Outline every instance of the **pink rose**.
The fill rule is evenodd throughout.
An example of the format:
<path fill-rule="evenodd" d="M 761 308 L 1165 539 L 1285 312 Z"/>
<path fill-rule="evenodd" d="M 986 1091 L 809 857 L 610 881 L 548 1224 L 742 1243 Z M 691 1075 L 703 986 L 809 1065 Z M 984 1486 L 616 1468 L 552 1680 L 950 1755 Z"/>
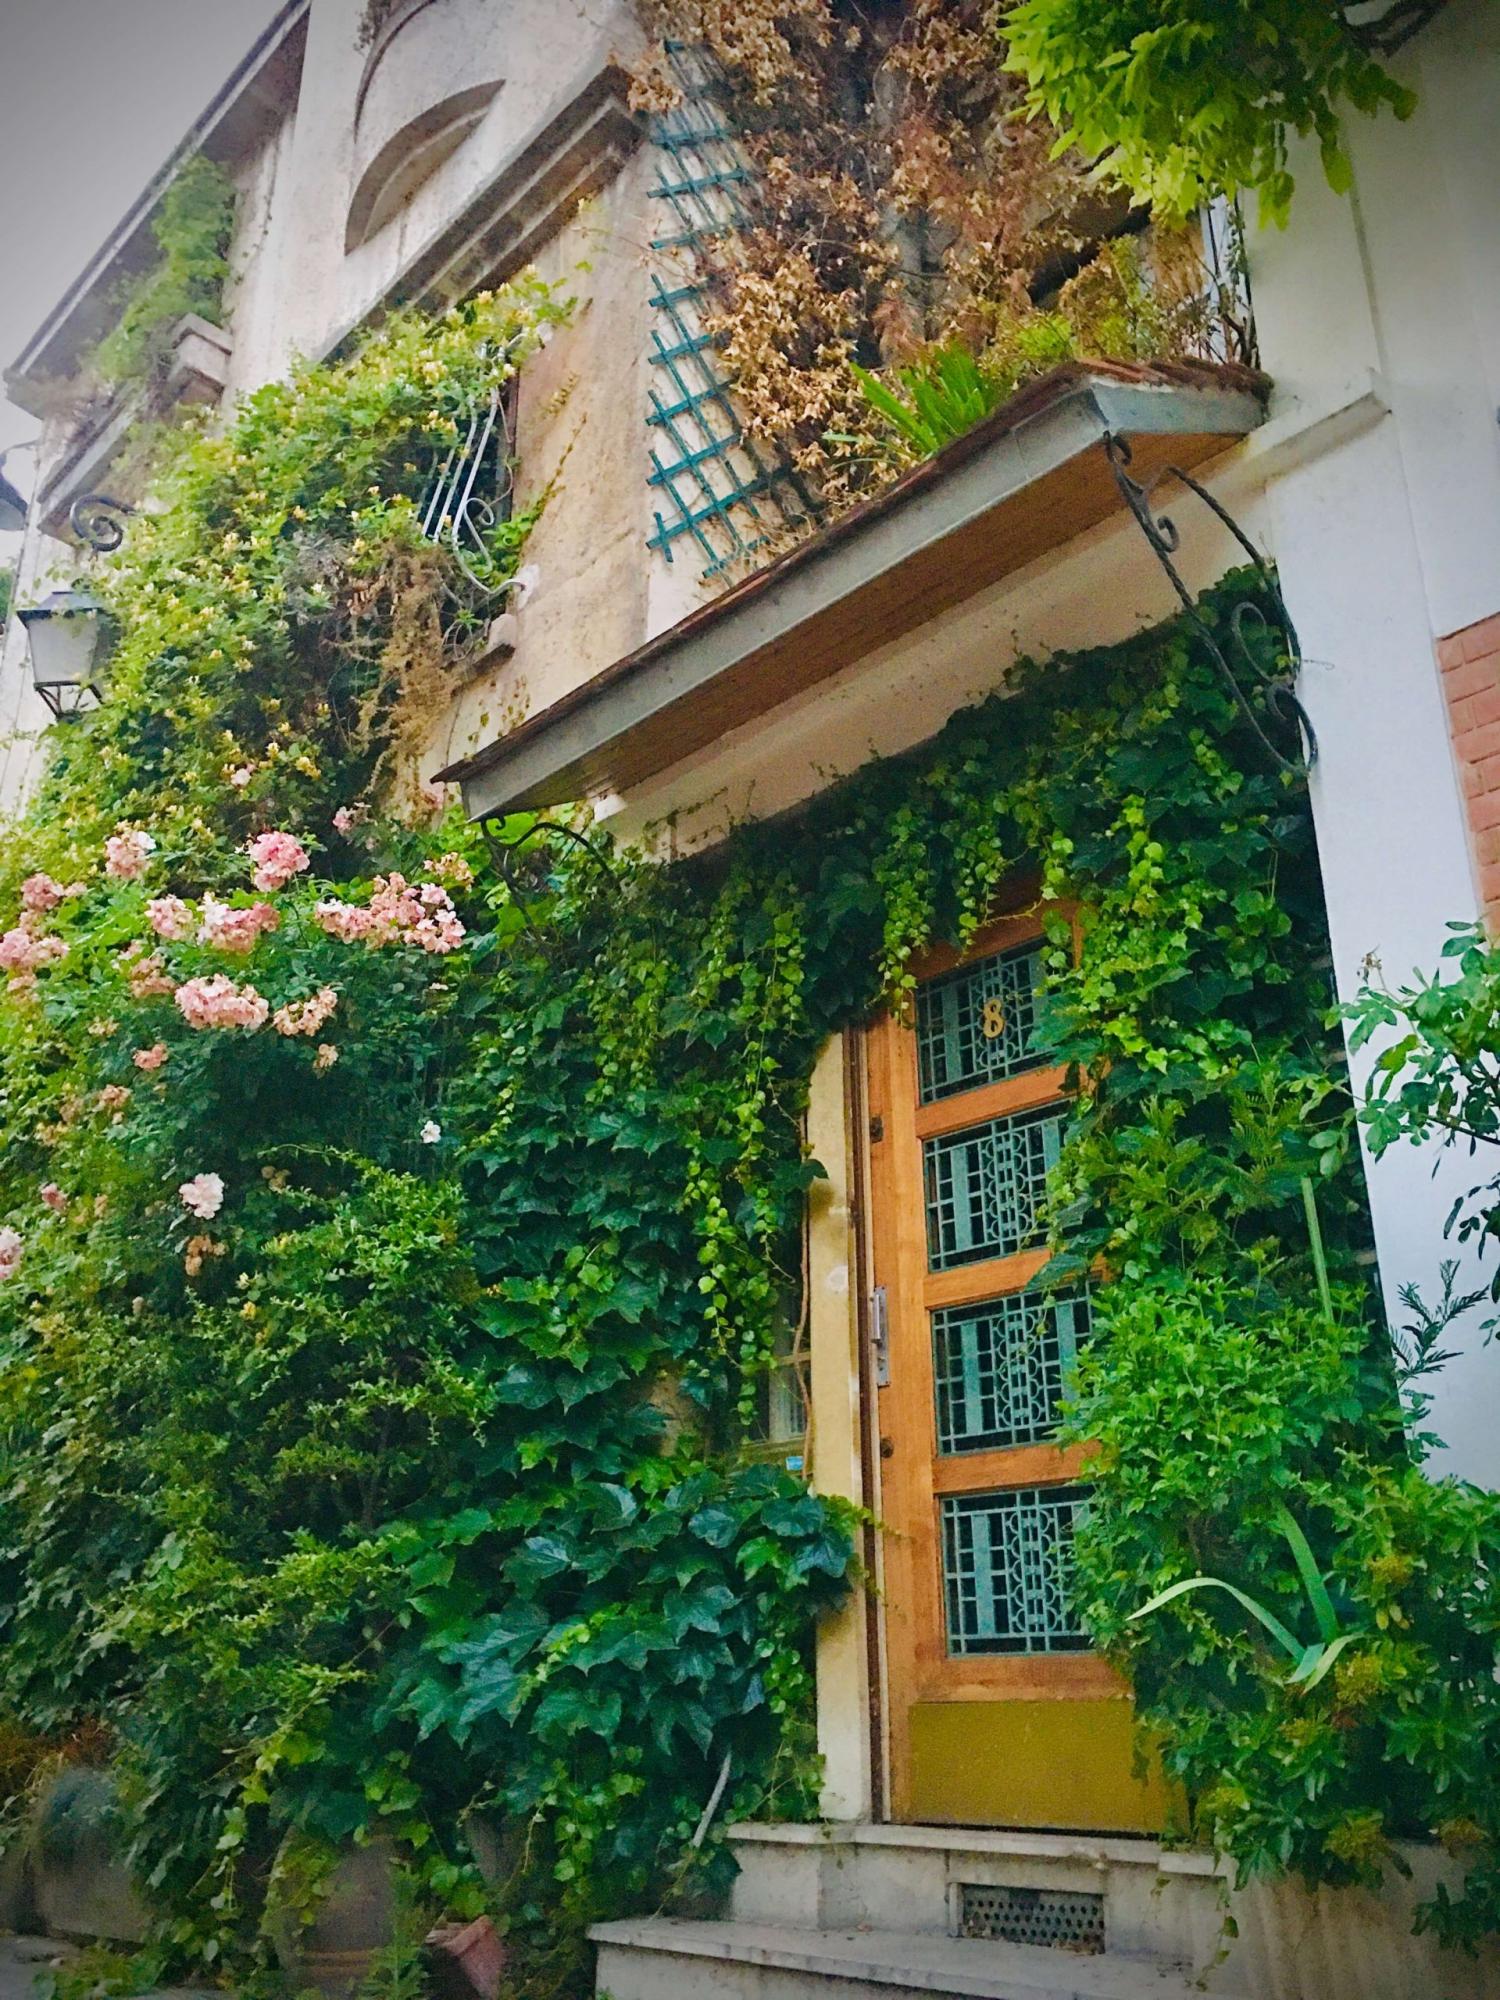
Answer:
<path fill-rule="evenodd" d="M 116 1084 L 110 1084 L 103 1087 L 98 1093 L 96 1099 L 97 1107 L 102 1111 L 119 1116 L 130 1102 L 131 1092 L 128 1087 Z"/>
<path fill-rule="evenodd" d="M 164 1043 L 158 1042 L 148 1048 L 138 1049 L 133 1053 L 132 1060 L 135 1066 L 143 1072 L 151 1073 L 160 1069 L 168 1059 L 168 1051 Z"/>
<path fill-rule="evenodd" d="M 336 989 L 324 986 L 314 995 L 299 1001 L 289 1003 L 276 1010 L 272 1021 L 277 1032 L 285 1037 L 313 1036 L 323 1028 L 337 1006 L 338 996 Z"/>
<path fill-rule="evenodd" d="M 106 871 L 109 875 L 124 880 L 135 880 L 144 875 L 150 856 L 155 852 L 156 842 L 151 835 L 141 830 L 122 827 L 105 841 Z"/>
<path fill-rule="evenodd" d="M 253 1031 L 264 1025 L 269 1015 L 269 1004 L 251 985 L 239 986 L 222 973 L 209 978 L 196 978 L 188 981 L 176 990 L 175 1001 L 187 1024 L 195 1030 L 239 1027 Z"/>
<path fill-rule="evenodd" d="M 194 914 L 189 904 L 174 894 L 148 901 L 146 913 L 149 924 L 158 937 L 171 941 L 184 941 L 192 935 L 195 923 Z"/>
<path fill-rule="evenodd" d="M 211 1220 L 218 1214 L 223 1204 L 225 1188 L 222 1178 L 215 1173 L 200 1173 L 179 1186 L 178 1192 L 181 1202 L 189 1211 L 202 1220 Z"/>
<path fill-rule="evenodd" d="M 39 1189 L 40 1199 L 47 1208 L 56 1213 L 64 1213 L 68 1205 L 68 1199 L 56 1182 L 46 1182 Z"/>
<path fill-rule="evenodd" d="M 24 1246 L 23 1239 L 13 1227 L 0 1228 L 0 1281 L 8 1280 L 14 1276 L 20 1262 Z"/>
<path fill-rule="evenodd" d="M 67 893 L 65 889 L 46 873 L 34 873 L 24 880 L 21 887 L 21 902 L 23 909 L 35 913 L 45 913 L 57 907 Z"/>
<path fill-rule="evenodd" d="M 133 997 L 137 999 L 156 997 L 172 993 L 175 986 L 158 951 L 148 952 L 144 942 L 136 941 L 119 954 L 116 961 Z"/>
<path fill-rule="evenodd" d="M 327 1073 L 339 1061 L 339 1050 L 335 1045 L 324 1043 L 319 1045 L 314 1058 L 313 1067 L 316 1072 L 322 1074 Z"/>
<path fill-rule="evenodd" d="M 224 904 L 209 895 L 204 897 L 202 922 L 198 941 L 224 951 L 242 955 L 251 952 L 262 933 L 276 931 L 281 918 L 271 905 L 262 901 L 247 908 L 235 908 Z"/>
<path fill-rule="evenodd" d="M 31 919 L 25 918 L 21 924 L 5 932 L 0 938 L 0 968 L 7 972 L 25 975 L 62 959 L 68 954 L 68 946 L 62 938 L 49 934 L 38 934 L 31 926 Z"/>
<path fill-rule="evenodd" d="M 278 831 L 266 831 L 249 842 L 246 850 L 254 865 L 252 880 L 257 889 L 268 892 L 280 889 L 296 875 L 307 870 L 310 865 L 310 858 L 300 841 L 290 834 Z"/>
<path fill-rule="evenodd" d="M 236 789 L 243 789 L 249 785 L 253 774 L 250 766 L 240 766 L 231 772 L 229 779 L 230 785 Z"/>
<path fill-rule="evenodd" d="M 474 882 L 474 872 L 468 861 L 458 854 L 450 852 L 428 862 L 426 872 L 438 880 L 457 888 L 469 888 Z"/>

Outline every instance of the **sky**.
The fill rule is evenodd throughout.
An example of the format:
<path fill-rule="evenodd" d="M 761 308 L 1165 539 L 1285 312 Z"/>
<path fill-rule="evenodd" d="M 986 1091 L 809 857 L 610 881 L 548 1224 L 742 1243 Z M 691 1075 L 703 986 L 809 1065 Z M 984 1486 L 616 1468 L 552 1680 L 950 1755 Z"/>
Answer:
<path fill-rule="evenodd" d="M 281 0 L 0 0 L 0 366 L 8 365 L 117 223 L 278 9 Z M 36 421 L 0 397 L 0 451 L 35 435 Z M 6 462 L 6 476 L 25 494 L 34 469 L 31 454 L 18 453 Z M 0 536 L 0 563 L 13 558 L 17 538 Z"/>

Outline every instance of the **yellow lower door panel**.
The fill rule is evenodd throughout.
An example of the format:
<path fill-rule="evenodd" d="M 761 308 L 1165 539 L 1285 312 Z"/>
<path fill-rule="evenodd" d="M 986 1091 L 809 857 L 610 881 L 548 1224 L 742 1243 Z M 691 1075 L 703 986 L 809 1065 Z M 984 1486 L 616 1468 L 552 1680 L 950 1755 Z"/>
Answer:
<path fill-rule="evenodd" d="M 1030 1699 L 917 1703 L 910 1711 L 911 1819 L 916 1822 L 1160 1834 L 1173 1814 L 1173 1791 L 1153 1757 L 1141 1771 L 1135 1743 L 1133 1705 L 1127 1698 L 1082 1700 Z"/>

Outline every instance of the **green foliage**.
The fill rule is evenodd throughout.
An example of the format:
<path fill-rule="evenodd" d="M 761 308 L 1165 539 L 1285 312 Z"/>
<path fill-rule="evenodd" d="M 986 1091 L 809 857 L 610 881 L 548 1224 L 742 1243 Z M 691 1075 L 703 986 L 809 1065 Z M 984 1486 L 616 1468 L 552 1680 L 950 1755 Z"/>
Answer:
<path fill-rule="evenodd" d="M 1452 922 L 1438 973 L 1392 992 L 1382 985 L 1367 985 L 1349 1012 L 1353 1049 L 1379 1042 L 1368 1094 L 1359 1111 L 1371 1150 L 1377 1158 L 1400 1140 L 1422 1145 L 1437 1136 L 1445 1147 L 1465 1146 L 1470 1155 L 1493 1162 L 1492 1148 L 1500 1145 L 1500 1076 L 1495 1069 L 1495 1051 L 1500 1045 L 1500 948 L 1476 925 Z M 1482 1254 L 1500 1239 L 1500 1173 L 1500 1169 L 1453 1206 L 1447 1232 Z M 1497 1268 L 1488 1296 L 1500 1303 L 1500 1272 Z M 1453 1317 L 1451 1272 L 1447 1283 L 1449 1318 Z"/>
<path fill-rule="evenodd" d="M 417 1908 L 501 1919 L 526 1996 L 583 1990 L 588 1922 L 722 1883 L 723 1850 L 692 1843 L 727 1768 L 718 1818 L 814 1809 L 810 1627 L 848 1586 L 850 1520 L 747 1449 L 777 1339 L 800 1316 L 807 1082 L 827 1034 L 910 992 L 912 954 L 935 938 L 969 941 L 1018 866 L 1033 868 L 1053 939 L 1047 1041 L 1079 1081 L 1079 1118 L 1053 1198 L 1068 1254 L 1110 1268 L 1078 1422 L 1103 1445 L 1083 1564 L 1090 1620 L 1137 1673 L 1142 1704 L 1208 1830 L 1248 1864 L 1367 1876 L 1387 1834 L 1470 1816 L 1490 1854 L 1492 1503 L 1425 1483 L 1405 1450 L 1390 1372 L 1363 1317 L 1366 1232 L 1345 1092 L 1330 1055 L 1321 896 L 1305 796 L 1268 769 L 1191 623 L 1021 674 L 1015 692 L 956 718 L 933 746 L 827 793 L 796 828 L 745 827 L 712 861 L 666 869 L 516 820 L 506 886 L 485 882 L 478 837 L 458 825 L 347 810 L 400 740 L 405 658 L 442 659 L 451 624 L 417 648 L 408 627 L 435 600 L 463 634 L 464 597 L 412 529 L 412 495 L 475 385 L 516 364 L 559 305 L 527 286 L 434 322 L 398 317 L 352 360 L 255 397 L 223 438 L 183 440 L 105 584 L 123 632 L 109 703 L 57 738 L 45 786 L 5 855 L 10 993 L 0 1018 L 0 1247 L 0 1713 L 51 1737 L 109 1718 L 132 1857 L 160 1916 L 156 1967 L 264 1966 L 267 1888 L 300 1910 L 341 1844 L 382 1837 L 403 1857 Z M 1145 1596 L 1210 1570 L 1273 1607 L 1306 1586 L 1276 1526 L 1293 1509 L 1342 1617 L 1374 1634 L 1313 1688 L 1289 1688 L 1254 1636 L 1208 1619 L 1189 1593 L 1132 1623 Z M 251 897 L 244 843 L 269 828 L 298 830 L 308 859 Z M 1486 1923 L 1497 1890 L 1487 1858 L 1468 1902 L 1440 1917 L 1454 1932 Z M 1222 629 L 1254 581 L 1234 578 L 1202 606 Z M 1302 1188 L 1318 1178 L 1324 1265 L 1310 1256 Z M 220 975 L 238 1013 L 193 1023 Z M 1082 908 L 1077 962 L 1060 905 Z"/>
<path fill-rule="evenodd" d="M 2 867 L 12 890 L 27 867 L 43 866 L 72 881 L 119 822 L 149 825 L 169 878 L 181 867 L 195 886 L 235 886 L 243 880 L 242 842 L 266 824 L 311 825 L 366 792 L 449 700 L 448 670 L 483 632 L 494 603 L 420 533 L 417 504 L 434 469 L 459 435 L 474 401 L 522 366 L 545 328 L 567 317 L 568 302 L 525 276 L 502 292 L 480 295 L 436 320 L 418 313 L 394 314 L 345 362 L 304 368 L 244 399 L 226 431 L 173 433 L 154 482 L 163 510 L 139 515 L 125 545 L 94 580 L 121 634 L 110 664 L 111 700 L 57 738 L 35 812 L 33 844 L 9 852 Z M 478 577 L 493 588 L 515 572 L 536 508 L 500 525 Z"/>
<path fill-rule="evenodd" d="M 893 371 L 895 389 L 857 364 L 850 364 L 871 409 L 895 431 L 906 448 L 918 457 L 931 455 L 963 434 L 1001 404 L 1012 386 L 1001 377 L 990 374 L 967 349 L 956 345 L 936 350 L 925 362 L 900 366 Z"/>
<path fill-rule="evenodd" d="M 1148 246 L 1127 235 L 1100 246 L 1046 306 L 1005 304 L 982 315 L 982 347 L 977 354 L 960 340 L 934 346 L 879 376 L 851 362 L 853 376 L 883 435 L 879 440 L 900 465 L 924 459 L 962 435 L 1027 384 L 1064 363 L 1096 359 L 1142 361 L 1170 359 L 1201 352 L 1213 342 L 1231 354 L 1243 350 L 1243 330 L 1231 323 L 1222 299 L 1212 300 L 1201 258 L 1186 233 L 1157 228 Z M 835 433 L 829 443 L 853 446 L 860 439 Z"/>
<path fill-rule="evenodd" d="M 421 1910 L 500 1916 L 531 1994 L 582 1986 L 587 1922 L 691 1885 L 692 1836 L 726 1767 L 721 1813 L 811 1809 L 810 1622 L 845 1589 L 851 1546 L 843 1513 L 739 1448 L 759 1394 L 738 1291 L 757 1330 L 786 1302 L 766 1246 L 789 1268 L 808 1174 L 794 1119 L 765 1127 L 757 1031 L 774 1033 L 795 989 L 795 953 L 743 983 L 701 944 L 682 961 L 731 1047 L 673 1078 L 628 1053 L 646 1110 L 616 1119 L 617 994 L 586 977 L 606 905 L 554 889 L 542 953 L 506 890 L 476 888 L 476 837 L 404 793 L 394 767 L 407 713 L 484 615 L 454 563 L 416 533 L 414 499 L 475 394 L 506 378 L 566 308 L 533 279 L 436 320 L 397 315 L 351 358 L 251 397 L 223 435 L 170 439 L 157 484 L 164 510 L 141 518 L 100 580 L 122 630 L 106 704 L 55 737 L 41 791 L 7 845 L 0 1048 L 6 1279 L 0 1301 L 0 1711 L 49 1741 L 109 1718 L 127 1847 L 159 1920 L 151 1967 L 269 1969 L 268 1893 L 304 1910 L 341 1844 L 379 1836 L 395 1845 Z M 292 826 L 304 841 L 256 896 L 246 842 Z M 518 563 L 534 510 L 503 526 L 490 555 L 498 581 Z M 474 1855 L 493 1846 L 506 1866 L 488 1887 Z"/>
<path fill-rule="evenodd" d="M 158 250 L 157 260 L 145 274 L 130 283 L 117 302 L 118 319 L 91 355 L 92 372 L 109 387 L 150 375 L 165 362 L 172 330 L 184 316 L 194 314 L 216 324 L 221 316 L 237 194 L 226 169 L 198 154 L 184 165 L 168 186 L 152 226 Z"/>
<path fill-rule="evenodd" d="M 1346 1647 L 1363 1635 L 1361 1630 L 1344 1628 L 1304 1533 L 1285 1506 L 1276 1508 L 1275 1523 L 1291 1549 L 1319 1635 L 1316 1641 L 1304 1642 L 1261 1601 L 1223 1579 L 1199 1575 L 1181 1580 L 1155 1595 L 1131 1617 L 1144 1617 L 1191 1592 L 1214 1588 L 1226 1593 L 1265 1628 L 1292 1663 L 1287 1685 L 1305 1684 L 1310 1691 L 1324 1678 Z"/>
<path fill-rule="evenodd" d="M 0 567 L 0 630 L 8 620 L 12 603 L 15 580 L 15 570 L 9 567 Z"/>
<path fill-rule="evenodd" d="M 1098 0 L 1023 0 L 1004 14 L 1008 66 L 1025 78 L 1033 110 L 1044 112 L 1062 134 L 1059 143 L 1101 160 L 1103 173 L 1165 214 L 1185 217 L 1219 192 L 1256 191 L 1263 217 L 1284 222 L 1294 188 L 1288 164 L 1288 134 L 1316 137 L 1330 185 L 1346 192 L 1352 175 L 1340 124 L 1345 107 L 1370 116 L 1385 108 L 1405 119 L 1415 107 L 1411 92 L 1393 78 L 1329 0 L 1191 0 L 1167 11 L 1147 0 L 1104 5 Z"/>

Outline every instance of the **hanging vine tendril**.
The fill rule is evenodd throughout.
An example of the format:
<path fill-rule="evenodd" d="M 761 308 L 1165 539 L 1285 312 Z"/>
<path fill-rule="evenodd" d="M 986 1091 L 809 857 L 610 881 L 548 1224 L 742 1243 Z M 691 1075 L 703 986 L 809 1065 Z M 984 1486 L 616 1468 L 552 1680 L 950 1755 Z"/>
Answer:
<path fill-rule="evenodd" d="M 1303 780 L 1318 758 L 1316 731 L 1295 693 L 1295 683 L 1301 664 L 1300 646 L 1273 567 L 1220 502 L 1198 481 L 1178 466 L 1167 466 L 1147 485 L 1131 474 L 1132 452 L 1127 439 L 1110 434 L 1104 446 L 1120 492 L 1169 579 L 1185 613 L 1208 650 L 1260 745 L 1278 770 Z M 1234 647 L 1256 699 L 1252 699 L 1234 665 L 1199 610 L 1174 561 L 1182 541 L 1172 516 L 1154 511 L 1154 493 L 1163 478 L 1175 479 L 1197 497 L 1231 534 L 1265 582 L 1268 598 L 1277 610 L 1276 628 L 1287 664 L 1285 674 L 1270 676 L 1260 665 L 1245 633 L 1248 624 L 1270 632 L 1273 623 L 1259 604 L 1247 600 L 1235 606 L 1229 620 Z M 1296 754 L 1288 758 L 1267 733 L 1262 715 L 1290 729 L 1299 742 Z"/>

